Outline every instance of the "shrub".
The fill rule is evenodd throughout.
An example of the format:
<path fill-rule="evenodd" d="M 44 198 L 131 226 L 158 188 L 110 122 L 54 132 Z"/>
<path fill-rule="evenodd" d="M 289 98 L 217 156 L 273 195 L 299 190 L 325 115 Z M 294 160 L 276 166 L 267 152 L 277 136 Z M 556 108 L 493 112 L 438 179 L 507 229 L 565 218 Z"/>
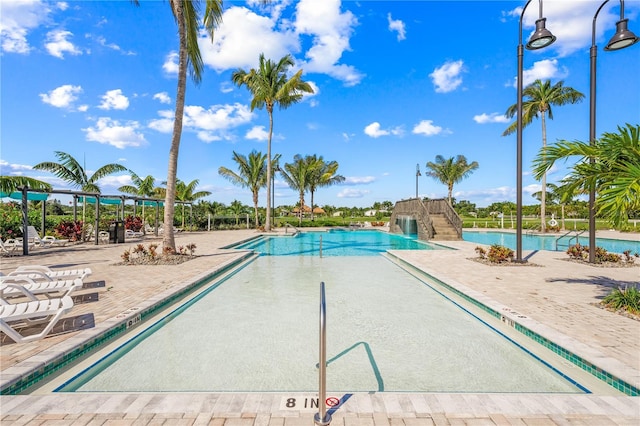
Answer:
<path fill-rule="evenodd" d="M 602 303 L 609 308 L 617 310 L 624 310 L 634 314 L 640 314 L 640 292 L 636 286 L 630 286 L 623 289 L 619 288 L 614 290 L 604 298 Z"/>
<path fill-rule="evenodd" d="M 495 244 L 490 247 L 490 248 L 487 254 L 487 258 L 493 263 L 500 263 L 509 262 L 513 260 L 514 256 L 514 251 L 507 247 Z"/>
<path fill-rule="evenodd" d="M 142 229 L 143 225 L 142 218 L 139 216 L 133 216 L 129 215 L 125 217 L 124 225 L 125 229 L 129 229 L 135 231 L 133 232 L 138 232 Z"/>
<path fill-rule="evenodd" d="M 62 237 L 70 240 L 71 241 L 78 241 L 82 240 L 83 226 L 83 221 L 66 221 L 62 220 L 55 228 L 55 232 Z"/>
<path fill-rule="evenodd" d="M 486 255 L 487 253 L 485 249 L 483 247 L 477 246 L 475 249 L 476 253 L 478 253 L 479 257 L 483 259 L 486 259 Z"/>
<path fill-rule="evenodd" d="M 8 202 L 10 203 L 0 204 L 0 236 L 3 240 L 20 237 L 23 235 L 22 230 L 22 215 L 20 205 L 14 202 Z"/>

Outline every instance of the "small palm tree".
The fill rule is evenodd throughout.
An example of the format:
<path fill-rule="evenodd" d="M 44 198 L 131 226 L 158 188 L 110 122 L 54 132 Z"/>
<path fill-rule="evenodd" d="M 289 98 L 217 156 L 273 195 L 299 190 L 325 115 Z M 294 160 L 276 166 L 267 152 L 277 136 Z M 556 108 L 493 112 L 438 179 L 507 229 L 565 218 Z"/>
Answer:
<path fill-rule="evenodd" d="M 542 131 L 542 147 L 545 148 L 547 139 L 546 134 L 546 117 L 548 113 L 549 119 L 553 119 L 553 114 L 552 105 L 562 106 L 570 103 L 573 104 L 583 101 L 584 96 L 581 92 L 569 87 L 564 87 L 564 82 L 560 81 L 552 86 L 550 80 L 543 81 L 537 80 L 524 88 L 523 93 L 524 98 L 522 105 L 522 124 L 524 128 L 531 123 L 535 118 L 541 117 Z M 541 201 L 541 231 L 545 233 L 546 227 L 545 219 L 546 215 L 545 207 L 546 185 L 546 172 L 541 177 L 542 192 Z M 509 135 L 517 130 L 517 121 L 510 124 L 508 128 L 504 131 L 503 136 Z M 506 116 L 511 117 L 517 114 L 517 104 L 513 104 L 507 109 Z"/>
<path fill-rule="evenodd" d="M 211 192 L 207 191 L 199 191 L 195 192 L 195 188 L 199 185 L 199 179 L 196 179 L 187 184 L 179 179 L 178 178 L 176 188 L 176 198 L 180 201 L 182 201 L 182 226 L 184 229 L 185 221 L 185 203 L 192 203 L 198 199 L 211 195 Z"/>
<path fill-rule="evenodd" d="M 437 155 L 435 161 L 426 163 L 427 170 L 425 174 L 439 181 L 447 186 L 448 190 L 448 201 L 451 206 L 452 204 L 452 198 L 453 186 L 468 176 L 480 166 L 476 161 L 469 163 L 464 155 L 458 155 L 454 160 L 454 157 L 446 159 L 442 155 Z"/>
<path fill-rule="evenodd" d="M 118 188 L 119 191 L 128 194 L 144 197 L 152 197 L 156 195 L 158 189 L 155 185 L 155 178 L 150 175 L 147 176 L 143 179 L 132 171 L 130 171 L 132 181 L 132 185 L 124 185 Z M 145 217 L 145 203 L 143 200 L 142 207 L 142 218 L 144 223 Z M 143 231 L 144 233 L 144 226 Z"/>
<path fill-rule="evenodd" d="M 37 170 L 47 170 L 74 187 L 81 189 L 83 192 L 87 192 L 100 194 L 101 192 L 97 182 L 101 179 L 114 173 L 128 170 L 127 168 L 117 163 L 112 163 L 102 166 L 89 177 L 85 169 L 74 157 L 67 153 L 59 151 L 55 151 L 55 155 L 60 162 L 42 162 L 32 167 Z M 83 221 L 85 220 L 86 206 L 86 196 L 83 199 Z"/>
<path fill-rule="evenodd" d="M 259 191 L 267 185 L 267 174 L 266 155 L 254 150 L 249 153 L 248 158 L 233 151 L 233 160 L 238 164 L 238 171 L 237 173 L 225 167 L 220 167 L 218 171 L 219 174 L 230 181 L 234 184 L 251 190 L 253 198 L 256 226 L 259 227 L 258 204 L 258 199 Z"/>
<path fill-rule="evenodd" d="M 309 182 L 311 178 L 312 168 L 315 166 L 312 162 L 308 161 L 310 157 L 304 158 L 298 154 L 294 156 L 294 163 L 286 163 L 281 171 L 281 174 L 286 183 L 293 189 L 298 191 L 299 195 L 299 223 L 301 226 L 304 207 L 304 195 L 309 186 Z"/>
<path fill-rule="evenodd" d="M 239 87 L 246 85 L 253 97 L 251 101 L 251 110 L 266 108 L 269 116 L 269 132 L 267 150 L 267 183 L 271 182 L 273 174 L 271 148 L 273 129 L 273 111 L 276 104 L 282 110 L 302 100 L 304 93 L 315 93 L 310 84 L 302 80 L 302 68 L 288 79 L 287 72 L 290 67 L 294 65 L 293 57 L 289 55 L 284 56 L 277 62 L 265 59 L 264 54 L 260 53 L 258 68 L 247 71 L 238 68 L 232 75 L 232 81 Z M 271 224 L 271 185 L 267 184 L 267 201 L 265 230 L 269 232 Z"/>
<path fill-rule="evenodd" d="M 325 162 L 322 156 L 318 157 L 314 155 L 312 156 L 307 156 L 306 160 L 310 167 L 310 173 L 308 187 L 310 193 L 312 210 L 311 213 L 311 220 L 314 220 L 313 212 L 314 200 L 314 192 L 320 187 L 327 187 L 344 181 L 345 177 L 336 173 L 339 166 L 336 161 Z"/>
<path fill-rule="evenodd" d="M 246 210 L 245 206 L 239 201 L 238 200 L 234 200 L 230 205 L 229 207 L 229 211 L 235 216 L 236 220 L 236 225 L 240 224 L 239 223 L 239 218 L 240 214 L 244 213 Z"/>
<path fill-rule="evenodd" d="M 556 161 L 578 157 L 578 161 L 573 166 L 570 174 L 561 183 L 564 192 L 568 195 L 589 193 L 590 188 L 596 188 L 596 211 L 615 226 L 621 226 L 627 223 L 630 214 L 640 210 L 640 125 L 627 124 L 626 127 L 618 127 L 618 133 L 607 132 L 593 143 L 578 141 L 560 141 L 551 146 L 541 149 L 534 161 L 534 176 L 538 178 L 548 171 Z"/>

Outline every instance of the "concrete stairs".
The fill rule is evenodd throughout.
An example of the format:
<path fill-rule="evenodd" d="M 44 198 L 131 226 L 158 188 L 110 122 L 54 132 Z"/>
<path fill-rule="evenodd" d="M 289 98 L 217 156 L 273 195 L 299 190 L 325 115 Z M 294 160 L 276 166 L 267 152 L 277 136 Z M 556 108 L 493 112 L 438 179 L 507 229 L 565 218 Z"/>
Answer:
<path fill-rule="evenodd" d="M 429 214 L 432 221 L 435 233 L 431 240 L 450 241 L 456 240 L 460 240 L 457 232 L 454 226 L 447 219 L 444 214 Z"/>

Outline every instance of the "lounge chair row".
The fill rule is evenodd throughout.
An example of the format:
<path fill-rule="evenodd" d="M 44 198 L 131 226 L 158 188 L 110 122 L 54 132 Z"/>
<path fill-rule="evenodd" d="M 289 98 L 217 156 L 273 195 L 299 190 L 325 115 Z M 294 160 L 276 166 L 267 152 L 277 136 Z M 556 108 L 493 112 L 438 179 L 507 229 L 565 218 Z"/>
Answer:
<path fill-rule="evenodd" d="M 91 274 L 91 270 L 87 268 L 81 269 L 55 270 L 42 266 L 23 266 L 6 275 L 0 275 L 0 330 L 10 338 L 17 343 L 29 342 L 41 339 L 51 332 L 60 319 L 74 307 L 74 302 L 71 296 L 73 292 L 82 288 L 86 284 L 83 280 Z M 35 334 L 25 335 L 20 332 L 24 327 L 45 324 L 45 327 Z"/>

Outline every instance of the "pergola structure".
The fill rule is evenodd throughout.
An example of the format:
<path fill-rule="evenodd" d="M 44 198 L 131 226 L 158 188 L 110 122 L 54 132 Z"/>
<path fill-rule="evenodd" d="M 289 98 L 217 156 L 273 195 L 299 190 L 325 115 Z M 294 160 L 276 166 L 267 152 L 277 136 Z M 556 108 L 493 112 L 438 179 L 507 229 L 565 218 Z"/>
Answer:
<path fill-rule="evenodd" d="M 119 213 L 124 221 L 125 203 L 128 199 L 134 201 L 134 216 L 136 211 L 136 206 L 141 203 L 145 205 L 154 205 L 156 210 L 154 232 L 156 237 L 158 234 L 159 212 L 165 200 L 128 195 L 106 195 L 95 193 L 79 191 L 63 190 L 54 190 L 47 191 L 25 187 L 21 187 L 18 191 L 9 194 L 0 192 L 0 197 L 7 197 L 21 200 L 22 208 L 23 236 L 23 254 L 28 256 L 28 240 L 26 237 L 28 234 L 28 200 L 43 201 L 42 206 L 42 231 L 44 234 L 46 211 L 46 201 L 49 195 L 54 194 L 71 195 L 73 198 L 73 211 L 74 221 L 77 220 L 77 202 L 95 203 L 94 243 L 98 246 L 99 240 L 100 204 L 122 205 L 122 209 L 118 209 L 117 216 Z M 176 204 L 186 204 L 190 205 L 190 224 L 192 224 L 192 202 L 176 201 Z"/>

